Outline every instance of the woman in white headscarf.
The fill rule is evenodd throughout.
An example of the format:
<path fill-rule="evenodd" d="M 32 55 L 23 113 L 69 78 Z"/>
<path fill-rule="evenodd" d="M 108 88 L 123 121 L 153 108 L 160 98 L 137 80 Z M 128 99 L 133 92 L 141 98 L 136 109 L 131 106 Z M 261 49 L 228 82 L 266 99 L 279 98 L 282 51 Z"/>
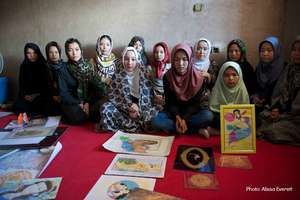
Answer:
<path fill-rule="evenodd" d="M 149 122 L 153 116 L 157 115 L 158 109 L 153 104 L 152 100 L 153 98 L 153 92 L 149 80 L 145 78 L 143 68 L 142 70 L 138 61 L 138 53 L 134 47 L 127 47 L 122 54 L 122 65 L 112 78 L 112 82 L 108 94 L 109 101 L 102 106 L 101 111 L 101 118 L 100 125 L 102 129 L 110 131 L 124 130 L 125 131 L 132 132 L 144 130 L 148 127 Z"/>
<path fill-rule="evenodd" d="M 200 38 L 196 43 L 194 46 L 193 52 L 193 56 L 192 61 L 193 67 L 200 71 L 201 71 L 202 76 L 206 77 L 205 78 L 205 80 L 209 85 L 210 90 L 213 86 L 216 80 L 218 73 L 219 68 L 214 60 L 211 60 L 210 57 L 211 50 L 212 48 L 211 43 L 208 39 L 204 38 Z"/>

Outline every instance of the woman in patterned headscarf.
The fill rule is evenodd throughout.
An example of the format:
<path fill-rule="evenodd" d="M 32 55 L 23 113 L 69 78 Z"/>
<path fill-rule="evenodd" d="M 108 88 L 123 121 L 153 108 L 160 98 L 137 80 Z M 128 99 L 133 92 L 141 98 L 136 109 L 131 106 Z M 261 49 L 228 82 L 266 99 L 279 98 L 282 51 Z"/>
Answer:
<path fill-rule="evenodd" d="M 72 75 L 78 82 L 78 88 L 77 90 L 80 101 L 80 106 L 84 111 L 88 115 L 92 121 L 99 121 L 99 116 L 98 112 L 100 108 L 98 103 L 101 99 L 104 93 L 104 83 L 102 83 L 100 77 L 96 73 L 91 63 L 84 59 L 82 53 L 82 49 L 81 44 L 78 40 L 74 38 L 69 38 L 65 43 L 65 48 L 66 54 L 68 58 L 68 69 Z"/>
<path fill-rule="evenodd" d="M 300 126 L 300 39 L 293 42 L 291 50 L 291 60 L 284 70 L 278 81 L 273 93 L 271 109 L 265 111 L 261 113 L 260 117 L 262 117 L 262 125 L 258 131 L 258 135 L 274 143 L 285 143 L 295 145 L 300 145 L 300 136 L 299 132 Z"/>
<path fill-rule="evenodd" d="M 213 117 L 212 113 L 208 109 L 208 98 L 206 90 L 204 78 L 201 73 L 192 66 L 191 62 L 192 50 L 190 46 L 181 43 L 175 46 L 172 53 L 172 68 L 164 75 L 163 81 L 165 96 L 165 106 L 163 111 L 158 114 L 152 121 L 153 128 L 161 131 L 165 131 L 169 133 L 174 133 L 185 134 L 186 132 L 193 133 L 200 133 L 207 137 L 208 135 L 206 128 L 211 122 Z"/>
<path fill-rule="evenodd" d="M 255 80 L 256 76 L 255 75 L 254 70 L 250 63 L 247 61 L 246 52 L 246 48 L 245 44 L 242 40 L 238 39 L 235 39 L 230 42 L 229 43 L 227 47 L 227 60 L 230 61 L 234 61 L 238 63 L 242 71 L 243 75 L 243 79 L 249 95 L 251 96 L 253 94 L 255 86 L 256 81 Z"/>
<path fill-rule="evenodd" d="M 117 62 L 118 60 L 115 55 L 112 51 L 113 46 L 113 42 L 110 36 L 108 35 L 102 35 L 102 36 L 98 38 L 96 46 L 96 57 L 95 62 L 97 74 L 101 77 L 101 81 L 107 84 L 108 86 L 111 82 L 111 79 L 113 75 L 117 69 Z"/>
<path fill-rule="evenodd" d="M 118 130 L 122 130 L 130 132 L 134 132 L 144 130 L 148 128 L 149 121 L 156 115 L 158 109 L 154 106 L 152 101 L 153 97 L 153 93 L 150 82 L 145 78 L 143 69 L 140 68 L 140 64 L 138 61 L 138 53 L 134 47 L 127 47 L 122 54 L 122 65 L 118 71 L 112 76 L 112 81 L 108 95 L 109 101 L 102 106 L 101 113 L 101 118 L 100 125 L 102 129 L 114 132 Z"/>
<path fill-rule="evenodd" d="M 257 114 L 262 111 L 265 105 L 270 105 L 272 93 L 278 79 L 283 70 L 284 64 L 283 58 L 281 54 L 281 46 L 277 37 L 269 37 L 260 43 L 259 48 L 259 62 L 256 68 L 256 87 L 254 93 L 251 97 L 251 101 L 256 105 Z"/>

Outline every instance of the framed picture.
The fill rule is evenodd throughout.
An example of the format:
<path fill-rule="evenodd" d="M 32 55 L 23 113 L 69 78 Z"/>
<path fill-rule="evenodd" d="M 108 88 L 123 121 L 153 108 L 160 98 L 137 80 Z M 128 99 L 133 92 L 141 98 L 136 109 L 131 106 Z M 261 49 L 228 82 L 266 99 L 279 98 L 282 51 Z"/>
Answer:
<path fill-rule="evenodd" d="M 255 105 L 249 104 L 241 104 L 237 105 L 221 105 L 220 115 L 221 125 L 221 153 L 241 154 L 256 153 L 256 134 L 255 111 Z"/>

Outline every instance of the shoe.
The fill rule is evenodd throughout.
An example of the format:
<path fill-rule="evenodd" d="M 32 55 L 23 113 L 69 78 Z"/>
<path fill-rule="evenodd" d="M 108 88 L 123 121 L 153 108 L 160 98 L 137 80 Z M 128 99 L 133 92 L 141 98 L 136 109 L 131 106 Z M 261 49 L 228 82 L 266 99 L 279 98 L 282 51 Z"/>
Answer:
<path fill-rule="evenodd" d="M 209 139 L 210 135 L 207 129 L 203 128 L 201 128 L 201 130 L 200 128 L 198 132 L 201 136 L 202 135 L 207 139 Z"/>

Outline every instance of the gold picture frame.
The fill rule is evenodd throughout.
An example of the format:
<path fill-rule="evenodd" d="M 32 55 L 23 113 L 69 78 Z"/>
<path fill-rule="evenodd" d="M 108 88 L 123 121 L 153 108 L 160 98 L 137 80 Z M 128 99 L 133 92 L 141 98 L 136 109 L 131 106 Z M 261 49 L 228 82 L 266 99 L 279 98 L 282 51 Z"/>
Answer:
<path fill-rule="evenodd" d="M 256 133 L 255 110 L 255 105 L 251 104 L 240 104 L 236 105 L 221 105 L 220 113 L 221 129 L 221 153 L 236 154 L 247 154 L 256 153 Z"/>

